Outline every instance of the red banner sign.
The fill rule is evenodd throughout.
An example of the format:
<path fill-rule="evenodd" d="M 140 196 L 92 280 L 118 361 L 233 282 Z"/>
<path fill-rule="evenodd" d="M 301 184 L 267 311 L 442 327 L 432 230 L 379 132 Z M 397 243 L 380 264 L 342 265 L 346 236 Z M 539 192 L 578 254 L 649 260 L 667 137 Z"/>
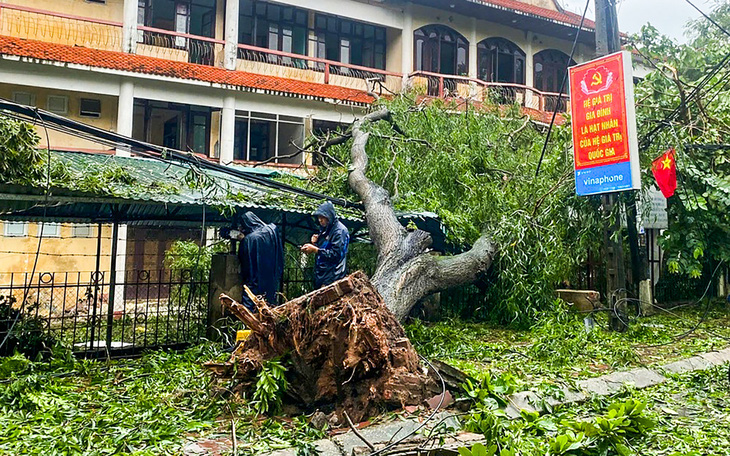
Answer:
<path fill-rule="evenodd" d="M 571 109 L 577 190 L 579 194 L 592 194 L 624 190 L 638 187 L 638 156 L 636 152 L 636 131 L 633 102 L 633 91 L 630 56 L 624 52 L 620 52 L 570 68 Z"/>

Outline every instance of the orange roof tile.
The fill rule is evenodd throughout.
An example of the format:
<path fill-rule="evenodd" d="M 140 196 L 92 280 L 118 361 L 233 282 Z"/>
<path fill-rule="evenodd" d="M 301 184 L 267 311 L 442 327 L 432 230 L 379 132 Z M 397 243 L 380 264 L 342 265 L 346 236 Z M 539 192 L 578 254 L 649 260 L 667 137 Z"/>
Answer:
<path fill-rule="evenodd" d="M 133 54 L 65 45 L 11 37 L 0 36 L 0 54 L 2 54 L 124 71 L 157 75 L 166 77 L 195 80 L 250 89 L 314 98 L 322 100 L 332 99 L 357 104 L 369 104 L 374 100 L 364 91 L 325 84 L 315 83 L 239 71 L 235 71 L 204 65 L 175 61 Z"/>
<path fill-rule="evenodd" d="M 515 0 L 471 0 L 489 6 L 517 11 L 542 18 L 575 26 L 579 26 L 581 21 L 581 15 L 576 14 L 568 11 L 556 11 Z M 586 18 L 582 26 L 588 29 L 595 29 L 595 22 Z"/>

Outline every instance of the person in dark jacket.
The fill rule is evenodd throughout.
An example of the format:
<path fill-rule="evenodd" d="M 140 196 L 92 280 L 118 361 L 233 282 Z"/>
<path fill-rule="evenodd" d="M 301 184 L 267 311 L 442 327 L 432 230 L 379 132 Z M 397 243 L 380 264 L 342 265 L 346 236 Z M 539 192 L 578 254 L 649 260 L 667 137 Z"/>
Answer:
<path fill-rule="evenodd" d="M 266 224 L 257 216 L 249 210 L 239 220 L 239 228 L 244 236 L 239 246 L 238 253 L 243 284 L 247 285 L 255 296 L 262 296 L 270 306 L 277 306 L 277 294 L 283 272 L 284 262 L 283 244 L 277 227 L 273 224 Z M 257 308 L 244 292 L 242 303 L 252 310 Z"/>
<path fill-rule="evenodd" d="M 306 254 L 316 254 L 314 273 L 314 285 L 316 289 L 332 283 L 346 276 L 346 259 L 349 242 L 349 233 L 347 229 L 338 219 L 333 204 L 328 201 L 321 205 L 314 213 L 320 228 L 319 233 L 312 236 L 311 242 L 302 246 L 300 250 Z"/>

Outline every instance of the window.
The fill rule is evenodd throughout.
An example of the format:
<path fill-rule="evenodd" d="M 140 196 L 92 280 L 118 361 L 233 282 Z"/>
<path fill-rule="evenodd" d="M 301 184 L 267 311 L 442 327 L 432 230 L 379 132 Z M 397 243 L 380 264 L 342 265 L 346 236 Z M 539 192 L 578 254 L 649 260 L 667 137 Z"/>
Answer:
<path fill-rule="evenodd" d="M 80 103 L 80 117 L 88 117 L 97 118 L 101 117 L 101 100 L 95 99 L 81 98 Z"/>
<path fill-rule="evenodd" d="M 574 61 L 570 59 L 568 55 L 558 50 L 544 50 L 534 55 L 534 87 L 539 91 L 551 93 L 556 93 L 560 91 L 560 86 L 569 66 L 575 65 Z M 567 100 L 563 99 L 558 102 L 558 97 L 554 95 L 552 96 L 546 96 L 543 109 L 547 111 L 552 111 L 556 109 L 564 112 L 567 108 Z M 563 93 L 566 93 L 567 85 L 563 89 Z"/>
<path fill-rule="evenodd" d="M 45 238 L 52 237 L 60 237 L 60 229 L 61 227 L 59 223 L 51 223 L 47 222 L 38 224 L 40 232 L 40 236 Z"/>
<path fill-rule="evenodd" d="M 89 224 L 74 224 L 72 232 L 73 232 L 73 237 L 82 238 L 88 238 L 93 237 L 93 225 Z"/>
<path fill-rule="evenodd" d="M 251 0 L 241 0 L 239 14 L 239 43 L 306 56 L 308 15 L 306 11 L 292 7 Z M 290 65 L 303 66 L 304 62 L 294 61 L 289 57 L 267 55 L 267 60 L 272 63 Z M 242 50 L 240 58 L 249 58 L 249 54 Z"/>
<path fill-rule="evenodd" d="M 468 42 L 462 35 L 448 27 L 440 25 L 429 25 L 417 29 L 414 33 L 415 58 L 414 66 L 416 70 L 451 75 L 468 75 Z"/>
<path fill-rule="evenodd" d="M 35 106 L 35 95 L 28 92 L 13 92 L 13 101 L 20 104 L 30 106 Z"/>
<path fill-rule="evenodd" d="M 208 156 L 210 148 L 211 108 L 205 107 L 139 99 L 135 99 L 134 108 L 132 137 L 136 139 L 171 148 L 186 151 L 191 150 L 196 153 Z"/>
<path fill-rule="evenodd" d="M 290 117 L 286 116 L 252 112 L 244 112 L 237 115 L 234 142 L 234 159 L 250 161 L 263 161 L 276 156 L 295 155 L 287 158 L 278 158 L 272 163 L 286 163 L 295 164 L 302 163 L 303 156 L 296 153 L 298 149 L 291 143 L 301 147 L 304 140 L 304 123 L 302 118 Z"/>
<path fill-rule="evenodd" d="M 372 68 L 385 69 L 386 35 L 385 28 L 344 19 L 333 16 L 319 14 L 315 16 L 315 31 L 313 39 L 316 57 Z"/>
<path fill-rule="evenodd" d="M 47 101 L 47 109 L 51 112 L 64 115 L 68 113 L 68 99 L 66 96 L 54 95 L 49 95 Z"/>
<path fill-rule="evenodd" d="M 525 53 L 516 45 L 510 41 L 502 38 L 490 38 L 482 41 L 478 45 L 478 70 L 479 78 L 487 82 L 495 82 L 525 84 Z"/>
<path fill-rule="evenodd" d="M 87 2 L 92 3 L 102 4 L 106 4 L 106 0 L 86 0 Z"/>
<path fill-rule="evenodd" d="M 575 61 L 571 60 L 568 55 L 560 51 L 551 49 L 538 52 L 534 57 L 534 87 L 538 90 L 545 92 L 552 92 L 557 93 L 560 89 L 560 85 L 569 66 L 575 65 Z M 567 83 L 564 91 L 567 87 Z"/>
<path fill-rule="evenodd" d="M 3 235 L 7 237 L 23 237 L 27 236 L 27 222 L 6 221 L 3 223 L 4 227 Z"/>

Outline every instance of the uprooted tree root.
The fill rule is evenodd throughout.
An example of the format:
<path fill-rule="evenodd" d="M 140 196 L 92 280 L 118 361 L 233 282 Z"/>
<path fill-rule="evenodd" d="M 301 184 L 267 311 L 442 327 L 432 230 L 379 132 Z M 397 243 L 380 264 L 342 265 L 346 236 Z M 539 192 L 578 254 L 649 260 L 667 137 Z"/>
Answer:
<path fill-rule="evenodd" d="M 394 315 L 388 309 L 363 272 L 358 272 L 329 286 L 288 302 L 277 308 L 269 308 L 265 302 L 251 295 L 259 311 L 255 314 L 225 295 L 221 295 L 222 304 L 252 330 L 251 336 L 235 349 L 230 360 L 225 363 L 205 363 L 207 367 L 220 377 L 242 379 L 242 385 L 251 387 L 252 382 L 264 361 L 284 356 L 291 362 L 286 375 L 290 385 L 289 396 L 308 408 L 333 404 L 340 419 L 344 410 L 355 421 L 363 420 L 386 409 L 421 404 L 424 399 L 438 393 L 435 382 L 422 371 L 417 354 Z"/>

